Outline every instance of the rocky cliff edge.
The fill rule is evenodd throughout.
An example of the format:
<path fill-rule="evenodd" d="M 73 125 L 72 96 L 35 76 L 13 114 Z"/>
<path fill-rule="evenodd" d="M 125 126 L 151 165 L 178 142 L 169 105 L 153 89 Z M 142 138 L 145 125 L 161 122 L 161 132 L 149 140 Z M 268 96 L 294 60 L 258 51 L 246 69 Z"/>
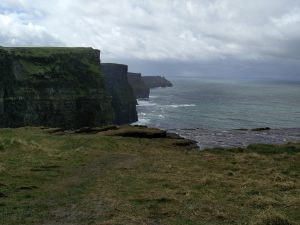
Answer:
<path fill-rule="evenodd" d="M 0 47 L 0 127 L 42 126 L 70 128 L 76 128 L 86 126 L 98 126 L 110 124 L 114 121 L 114 113 L 111 104 L 111 96 L 106 93 L 104 81 L 100 71 L 100 51 L 90 48 L 8 48 Z"/>

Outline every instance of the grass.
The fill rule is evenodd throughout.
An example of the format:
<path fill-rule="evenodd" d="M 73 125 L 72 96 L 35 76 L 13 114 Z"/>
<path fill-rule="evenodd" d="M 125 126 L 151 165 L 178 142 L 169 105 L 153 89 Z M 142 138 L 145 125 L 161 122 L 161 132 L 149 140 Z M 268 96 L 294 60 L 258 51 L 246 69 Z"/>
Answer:
<path fill-rule="evenodd" d="M 58 54 L 72 54 L 89 52 L 93 49 L 92 48 L 78 47 L 0 47 L 0 50 L 3 50 L 13 54 L 17 56 L 28 57 L 26 56 L 34 57 L 32 56 L 39 57 L 48 57 L 49 55 Z"/>
<path fill-rule="evenodd" d="M 20 62 L 25 71 L 31 74 L 44 74 L 51 71 L 53 67 L 54 66 L 48 65 L 49 66 L 44 65 L 40 65 L 29 62 L 26 60 L 20 60 Z"/>
<path fill-rule="evenodd" d="M 80 134 L 54 133 L 47 129 L 38 128 L 0 129 L 0 224 L 6 225 L 11 224 L 43 224 L 47 225 L 76 224 L 170 224 L 176 225 L 189 224 L 229 224 L 282 225 L 299 224 L 300 218 L 300 144 L 289 144 L 281 146 L 261 145 L 253 145 L 246 149 L 211 150 L 205 151 L 192 150 L 188 147 L 180 144 L 183 140 L 163 138 L 144 138 L 122 137 L 125 131 L 136 133 L 136 129 L 147 133 L 147 128 L 135 128 L 126 127 L 111 131 L 105 131 L 95 134 Z"/>

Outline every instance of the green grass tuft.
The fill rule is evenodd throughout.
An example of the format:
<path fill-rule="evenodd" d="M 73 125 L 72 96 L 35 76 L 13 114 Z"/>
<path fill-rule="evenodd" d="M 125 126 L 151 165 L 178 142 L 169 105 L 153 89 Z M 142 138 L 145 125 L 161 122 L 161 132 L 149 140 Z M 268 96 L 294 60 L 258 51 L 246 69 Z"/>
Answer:
<path fill-rule="evenodd" d="M 42 128 L 0 129 L 0 224 L 6 225 L 59 224 L 76 224 L 80 225 L 93 224 L 155 224 L 180 225 L 184 224 L 195 225 L 222 225 L 226 224 L 235 225 L 284 225 L 299 224 L 300 218 L 299 210 L 300 206 L 300 162 L 299 143 L 275 146 L 267 145 L 253 145 L 246 149 L 208 150 L 202 151 L 194 150 L 179 139 L 171 139 L 163 137 L 148 138 L 159 131 L 142 127 L 117 127 L 97 128 L 97 132 L 70 133 L 59 130 Z M 142 138 L 124 135 L 127 131 L 143 134 Z"/>
<path fill-rule="evenodd" d="M 251 224 L 252 225 L 295 225 L 294 223 L 290 221 L 284 216 L 276 212 L 272 209 L 268 209 L 257 216 Z"/>

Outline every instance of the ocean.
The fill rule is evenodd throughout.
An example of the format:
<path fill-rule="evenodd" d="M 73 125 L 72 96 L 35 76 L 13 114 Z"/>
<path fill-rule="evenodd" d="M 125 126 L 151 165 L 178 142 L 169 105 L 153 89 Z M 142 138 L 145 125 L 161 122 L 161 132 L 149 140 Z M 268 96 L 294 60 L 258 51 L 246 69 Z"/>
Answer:
<path fill-rule="evenodd" d="M 239 80 L 212 80 L 197 78 L 169 78 L 175 87 L 167 88 L 161 88 L 151 89 L 149 100 L 138 100 L 138 105 L 137 107 L 139 120 L 137 124 L 166 129 L 180 129 L 199 128 L 210 129 L 214 128 L 223 129 L 239 129 L 244 128 L 248 129 L 261 127 L 280 128 L 300 128 L 300 82 L 259 81 Z"/>

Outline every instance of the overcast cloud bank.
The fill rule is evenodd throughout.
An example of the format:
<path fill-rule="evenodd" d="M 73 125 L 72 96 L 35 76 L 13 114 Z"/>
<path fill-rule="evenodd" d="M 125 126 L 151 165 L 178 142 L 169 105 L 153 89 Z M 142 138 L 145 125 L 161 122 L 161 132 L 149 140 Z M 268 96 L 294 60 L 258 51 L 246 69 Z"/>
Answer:
<path fill-rule="evenodd" d="M 1 0 L 0 7 L 0 45 L 5 46 L 91 46 L 102 50 L 102 60 L 107 61 L 117 61 L 121 59 L 135 64 L 149 62 L 158 67 L 154 72 L 158 72 L 160 63 L 165 61 L 169 65 L 176 63 L 194 68 L 194 71 L 173 71 L 175 73 L 195 74 L 199 69 L 209 67 L 213 69 L 214 62 L 233 68 L 241 66 L 243 68 L 253 66 L 260 68 L 271 68 L 268 73 L 285 69 L 280 64 L 288 64 L 289 71 L 287 75 L 295 77 L 299 70 L 300 50 L 300 0 L 267 0 L 255 1 L 233 0 L 171 0 L 153 1 L 131 0 L 66 0 L 62 1 L 56 0 L 47 1 L 33 0 Z M 132 69 L 138 69 L 138 65 Z"/>

